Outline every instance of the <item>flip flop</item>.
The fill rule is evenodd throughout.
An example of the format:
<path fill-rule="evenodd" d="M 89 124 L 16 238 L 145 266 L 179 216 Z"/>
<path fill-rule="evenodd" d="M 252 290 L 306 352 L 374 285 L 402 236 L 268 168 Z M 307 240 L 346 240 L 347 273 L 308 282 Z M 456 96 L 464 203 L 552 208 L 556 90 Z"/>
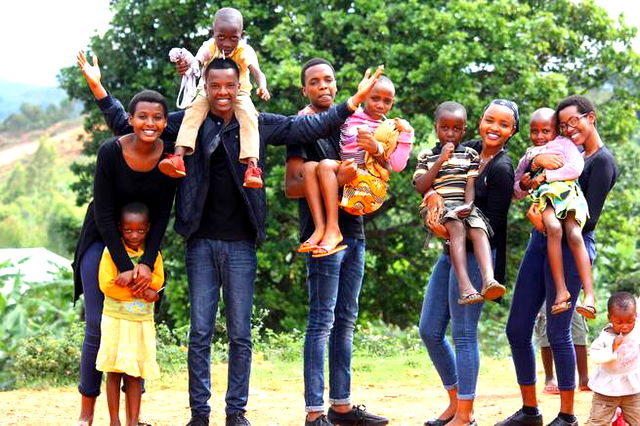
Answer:
<path fill-rule="evenodd" d="M 484 302 L 484 298 L 481 293 L 477 292 L 469 294 L 463 297 L 458 298 L 457 303 L 461 305 L 466 305 L 479 303 Z"/>
<path fill-rule="evenodd" d="M 493 300 L 503 296 L 506 292 L 506 288 L 497 281 L 492 279 L 487 286 L 481 293 L 481 294 L 485 300 Z"/>
<path fill-rule="evenodd" d="M 570 309 L 572 305 L 569 299 L 565 300 L 555 304 L 551 307 L 550 313 L 555 315 L 566 311 Z"/>
<path fill-rule="evenodd" d="M 317 246 L 319 245 L 310 242 L 310 240 L 307 240 L 300 244 L 300 245 L 297 250 L 297 252 L 301 253 L 305 253 L 312 252 L 319 247 Z"/>
<path fill-rule="evenodd" d="M 576 311 L 581 315 L 588 319 L 595 319 L 596 317 L 597 312 L 595 307 L 591 305 L 579 305 L 576 307 Z"/>
<path fill-rule="evenodd" d="M 559 394 L 560 392 L 557 385 L 546 385 L 543 389 L 543 393 L 550 394 Z"/>
<path fill-rule="evenodd" d="M 345 250 L 348 246 L 344 244 L 340 244 L 333 246 L 326 244 L 320 243 L 314 251 L 313 249 L 312 256 L 313 258 L 317 258 L 326 257 L 334 254 L 340 251 Z"/>

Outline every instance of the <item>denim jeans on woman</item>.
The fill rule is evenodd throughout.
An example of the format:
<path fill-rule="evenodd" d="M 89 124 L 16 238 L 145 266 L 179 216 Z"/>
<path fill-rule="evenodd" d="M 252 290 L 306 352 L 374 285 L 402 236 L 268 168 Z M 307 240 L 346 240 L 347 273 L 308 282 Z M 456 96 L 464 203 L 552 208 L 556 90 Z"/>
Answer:
<path fill-rule="evenodd" d="M 324 411 L 324 363 L 325 349 L 329 339 L 329 403 L 337 405 L 350 404 L 351 363 L 353 334 L 358 313 L 358 300 L 364 273 L 365 243 L 363 239 L 344 238 L 344 243 L 348 245 L 348 249 L 323 258 L 307 257 L 307 279 L 309 303 L 308 323 L 304 343 L 304 365 L 305 403 L 307 412 Z"/>
<path fill-rule="evenodd" d="M 576 364 L 575 351 L 571 335 L 571 319 L 582 285 L 572 254 L 565 241 L 563 241 L 562 249 L 566 286 L 571 295 L 572 308 L 562 313 L 551 315 L 550 310 L 555 298 L 555 288 L 547 257 L 547 240 L 544 235 L 533 230 L 518 273 L 506 330 L 510 345 L 519 385 L 534 385 L 536 381 L 536 363 L 532 337 L 536 316 L 546 299 L 547 336 L 553 353 L 559 391 L 575 390 L 575 374 Z M 582 235 L 591 263 L 595 259 L 596 253 L 593 232 Z"/>
<path fill-rule="evenodd" d="M 211 410 L 208 401 L 211 396 L 211 346 L 220 292 L 222 288 L 229 346 L 228 360 L 228 381 L 226 395 L 226 415 L 244 413 L 248 397 L 252 353 L 251 330 L 251 319 L 254 285 L 257 263 L 255 244 L 251 241 L 228 241 L 204 239 L 192 239 L 187 242 L 186 261 L 190 306 L 190 328 L 188 354 L 189 388 L 189 398 L 192 415 L 208 416 Z"/>
<path fill-rule="evenodd" d="M 103 242 L 94 242 L 87 249 L 80 260 L 80 273 L 84 297 L 85 327 L 85 333 L 80 362 L 80 377 L 79 392 L 86 397 L 97 397 L 100 393 L 102 373 L 96 369 L 96 359 L 99 348 L 101 335 L 100 325 L 103 307 L 104 296 L 99 287 L 98 276 L 99 265 L 105 245 Z"/>
<path fill-rule="evenodd" d="M 465 305 L 458 304 L 459 292 L 458 282 L 449 255 L 441 254 L 433 270 L 425 293 L 419 325 L 420 334 L 430 356 L 446 390 L 457 389 L 459 400 L 474 400 L 479 368 L 480 355 L 477 334 L 477 326 L 484 303 Z M 474 255 L 468 252 L 468 274 L 476 290 L 481 291 L 482 281 L 478 265 Z M 451 321 L 451 335 L 455 345 L 455 353 L 446 338 L 446 331 Z"/>

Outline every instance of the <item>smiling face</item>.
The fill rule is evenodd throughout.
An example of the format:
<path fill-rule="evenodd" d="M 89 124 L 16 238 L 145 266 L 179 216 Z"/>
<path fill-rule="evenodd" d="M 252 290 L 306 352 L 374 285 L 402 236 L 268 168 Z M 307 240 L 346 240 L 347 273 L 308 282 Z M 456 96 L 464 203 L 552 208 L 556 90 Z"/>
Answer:
<path fill-rule="evenodd" d="M 442 145 L 450 142 L 456 146 L 461 142 L 466 130 L 466 118 L 464 113 L 461 109 L 456 111 L 444 111 L 439 114 L 435 126 L 438 139 Z"/>
<path fill-rule="evenodd" d="M 318 64 L 306 69 L 304 75 L 304 85 L 302 88 L 302 94 L 307 97 L 311 105 L 318 111 L 323 111 L 329 108 L 333 104 L 337 90 L 335 75 L 331 67 L 325 64 Z"/>
<path fill-rule="evenodd" d="M 161 135 L 167 124 L 167 119 L 164 108 L 161 103 L 153 102 L 141 101 L 136 104 L 133 114 L 129 114 L 128 122 L 133 128 L 133 132 L 139 141 L 149 143 L 154 143 Z"/>
<path fill-rule="evenodd" d="M 220 69 L 210 68 L 206 75 L 205 90 L 209 103 L 211 112 L 220 117 L 225 118 L 230 118 L 233 111 L 233 105 L 237 96 L 240 84 L 237 72 L 232 68 Z"/>
<path fill-rule="evenodd" d="M 120 225 L 120 231 L 123 239 L 126 245 L 133 250 L 137 250 L 143 246 L 149 227 L 149 221 L 147 215 L 139 213 L 127 212 L 122 214 Z"/>
<path fill-rule="evenodd" d="M 583 114 L 578 110 L 577 106 L 571 105 L 559 111 L 558 116 L 559 120 L 558 124 L 561 131 L 564 136 L 572 140 L 575 145 L 583 145 L 594 138 L 597 138 L 597 134 L 595 126 L 595 112 L 593 111 Z M 570 125 L 572 121 L 575 122 L 575 126 Z"/>
<path fill-rule="evenodd" d="M 637 314 L 635 307 L 627 308 L 629 309 L 621 309 L 617 307 L 613 307 L 609 312 L 608 317 L 609 321 L 612 325 L 613 330 L 617 334 L 621 334 L 626 335 L 634 329 Z"/>
<path fill-rule="evenodd" d="M 227 56 L 231 55 L 237 47 L 239 42 L 242 38 L 244 33 L 242 27 L 242 23 L 232 19 L 216 19 L 213 28 L 213 36 L 217 48 Z"/>
<path fill-rule="evenodd" d="M 489 106 L 482 116 L 479 128 L 479 132 L 483 143 L 483 147 L 502 148 L 507 141 L 515 132 L 515 122 L 513 112 L 508 107 L 501 105 L 494 104 Z"/>
<path fill-rule="evenodd" d="M 395 100 L 395 89 L 392 83 L 387 80 L 379 80 L 364 100 L 363 110 L 375 120 L 380 120 L 384 118 L 391 108 Z"/>

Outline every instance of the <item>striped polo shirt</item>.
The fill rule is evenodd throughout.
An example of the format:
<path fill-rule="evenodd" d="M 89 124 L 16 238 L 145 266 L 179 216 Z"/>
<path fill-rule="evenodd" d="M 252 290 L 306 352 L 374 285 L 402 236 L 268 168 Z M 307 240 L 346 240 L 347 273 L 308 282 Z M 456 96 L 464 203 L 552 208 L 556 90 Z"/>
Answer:
<path fill-rule="evenodd" d="M 443 163 L 432 185 L 433 189 L 442 196 L 445 200 L 452 201 L 458 201 L 464 203 L 464 197 L 467 180 L 469 178 L 478 176 L 479 163 L 480 159 L 478 154 L 474 149 L 458 145 L 452 153 L 448 161 Z M 420 152 L 413 179 L 425 173 L 433 167 L 440 155 L 441 151 L 441 147 L 438 143 L 433 149 L 426 149 Z"/>

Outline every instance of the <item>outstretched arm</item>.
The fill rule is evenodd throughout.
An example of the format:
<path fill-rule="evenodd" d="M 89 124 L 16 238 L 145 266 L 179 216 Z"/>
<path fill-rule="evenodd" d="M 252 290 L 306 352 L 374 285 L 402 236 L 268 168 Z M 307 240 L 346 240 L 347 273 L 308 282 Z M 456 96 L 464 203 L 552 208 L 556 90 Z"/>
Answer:
<path fill-rule="evenodd" d="M 84 52 L 80 51 L 77 56 L 77 62 L 93 94 L 109 128 L 116 136 L 131 133 L 133 130 L 128 121 L 128 114 L 118 99 L 111 96 L 103 86 L 101 82 L 101 72 L 96 54 L 92 56 L 93 64 L 86 59 Z M 169 113 L 167 126 L 161 135 L 162 139 L 173 141 L 176 139 L 181 122 L 184 115 L 184 111 Z"/>
<path fill-rule="evenodd" d="M 288 117 L 272 114 L 261 114 L 261 124 L 260 131 L 261 137 L 266 144 L 301 143 L 314 143 L 317 139 L 331 136 L 354 111 L 372 89 L 383 70 L 381 65 L 372 76 L 368 69 L 359 85 L 357 92 L 347 101 L 331 108 L 327 111 L 320 114 L 304 115 Z"/>

